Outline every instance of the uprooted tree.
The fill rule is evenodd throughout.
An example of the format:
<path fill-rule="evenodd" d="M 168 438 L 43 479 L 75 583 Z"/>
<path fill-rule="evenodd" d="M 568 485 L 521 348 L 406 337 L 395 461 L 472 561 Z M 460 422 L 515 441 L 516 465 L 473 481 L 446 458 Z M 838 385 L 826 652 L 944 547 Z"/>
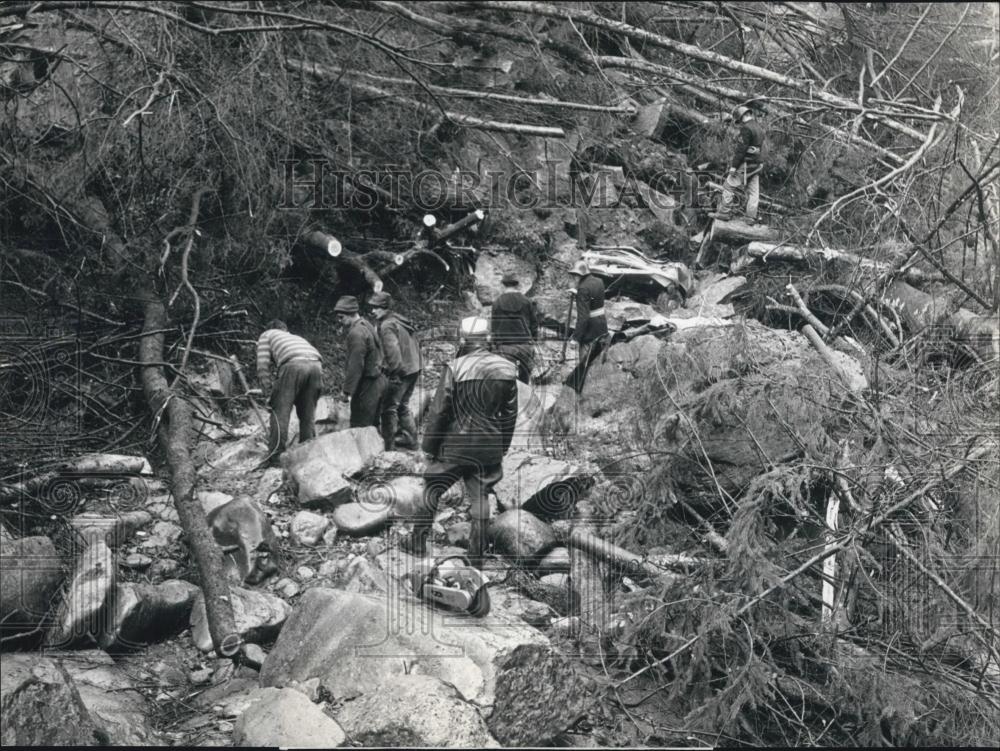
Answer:
<path fill-rule="evenodd" d="M 842 387 L 821 411 L 775 411 L 797 438 L 788 456 L 771 456 L 745 484 L 718 483 L 709 453 L 684 454 L 726 414 L 752 425 L 768 391 L 752 382 L 756 354 L 736 333 L 712 363 L 696 362 L 690 402 L 663 407 L 680 374 L 659 372 L 640 395 L 655 424 L 637 423 L 657 499 L 676 496 L 669 509 L 635 498 L 635 525 L 617 529 L 621 544 L 650 546 L 660 517 L 679 515 L 705 535 L 719 559 L 698 576 L 635 596 L 636 624 L 618 644 L 633 680 L 656 677 L 686 708 L 685 727 L 722 741 L 809 743 L 903 742 L 932 734 L 981 744 L 997 734 L 989 658 L 996 658 L 996 486 L 988 407 L 995 398 L 1000 292 L 1000 147 L 995 6 L 641 3 L 214 3 L 60 2 L 9 2 L 0 9 L 0 94 L 9 115 L 1 126 L 0 281 L 5 307 L 29 324 L 74 332 L 76 358 L 49 368 L 64 338 L 38 335 L 30 356 L 4 366 L 4 410 L 19 425 L 63 435 L 76 418 L 79 427 L 58 450 L 135 449 L 157 434 L 181 518 L 200 569 L 216 649 L 233 653 L 221 560 L 193 496 L 192 423 L 205 424 L 188 381 L 211 357 L 246 356 L 246 343 L 272 314 L 312 321 L 329 297 L 391 285 L 424 302 L 445 288 L 457 296 L 477 250 L 498 246 L 523 255 L 553 282 L 552 251 L 564 239 L 542 214 L 569 209 L 581 238 L 605 216 L 570 189 L 610 166 L 635 190 L 628 206 L 649 212 L 643 251 L 688 256 L 687 237 L 705 229 L 705 196 L 690 190 L 690 174 L 723 172 L 732 135 L 722 118 L 736 104 L 752 104 L 766 124 L 771 149 L 762 185 L 773 243 L 722 228 L 702 250 L 755 276 L 739 308 L 775 328 L 802 328 L 833 370 L 830 348 L 861 352 L 871 367 L 865 394 Z M 927 579 L 932 595 L 897 598 L 897 627 L 879 615 L 877 599 L 902 578 L 888 562 Z M 960 612 L 956 623 L 923 633 L 905 619 L 943 599 Z M 23 441 L 4 460 L 4 475 L 40 470 L 37 443 Z M 73 374 L 38 410 L 31 384 Z M 655 452 L 671 429 L 692 440 L 669 461 Z M 958 701 L 913 678 L 919 667 L 947 685 Z M 866 661 L 875 653 L 892 669 L 875 677 Z M 676 485 L 688 475 L 700 476 L 702 495 Z M 524 176 L 496 188 L 489 171 Z M 421 219 L 430 210 L 447 230 L 429 231 Z M 935 703 L 964 713 L 941 721 Z M 457 240 L 475 229 L 475 248 Z M 649 206 L 669 193 L 670 207 Z"/>

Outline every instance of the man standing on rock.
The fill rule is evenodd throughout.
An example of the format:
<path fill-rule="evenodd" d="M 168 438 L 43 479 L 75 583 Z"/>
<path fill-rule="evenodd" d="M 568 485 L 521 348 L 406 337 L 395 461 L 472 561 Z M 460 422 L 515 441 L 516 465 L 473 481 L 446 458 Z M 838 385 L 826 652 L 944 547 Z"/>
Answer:
<path fill-rule="evenodd" d="M 538 325 L 533 303 L 519 291 L 519 279 L 512 272 L 503 274 L 502 281 L 505 291 L 497 297 L 492 306 L 491 321 L 491 332 L 494 351 L 514 362 L 518 369 L 518 379 L 525 383 L 529 382 L 534 360 L 534 342 L 538 333 Z"/>
<path fill-rule="evenodd" d="M 489 351 L 489 323 L 483 318 L 471 317 L 463 320 L 459 330 L 460 348 L 468 352 L 445 365 L 427 422 L 422 448 L 430 457 L 424 476 L 425 485 L 422 514 L 416 521 L 409 546 L 412 553 L 426 556 L 428 539 L 441 495 L 459 479 L 463 480 L 471 500 L 470 512 L 471 524 L 468 554 L 473 565 L 481 569 L 490 513 L 488 495 L 492 487 L 503 477 L 502 462 L 513 438 L 518 406 L 515 365 L 509 360 Z"/>
<path fill-rule="evenodd" d="M 572 337 L 579 345 L 578 364 L 564 384 L 570 386 L 579 395 L 582 391 L 591 362 L 603 351 L 608 328 L 604 307 L 605 295 L 605 287 L 600 278 L 590 274 L 589 266 L 583 261 L 578 261 L 568 273 L 576 277 L 576 288 L 570 292 L 575 295 L 577 319 Z"/>
<path fill-rule="evenodd" d="M 360 317 L 358 301 L 354 296 L 343 296 L 337 301 L 334 310 L 338 322 L 346 331 L 347 358 L 344 377 L 343 398 L 350 401 L 350 428 L 360 427 L 379 426 L 382 400 L 386 387 L 386 380 L 382 372 L 383 358 L 376 331 L 370 323 Z"/>
<path fill-rule="evenodd" d="M 299 422 L 299 442 L 305 442 L 315 436 L 315 413 L 322 386 L 322 359 L 318 351 L 303 338 L 289 333 L 286 325 L 283 321 L 275 319 L 270 322 L 257 341 L 256 354 L 256 366 L 257 378 L 264 393 L 271 387 L 270 365 L 273 359 L 278 371 L 277 381 L 270 393 L 270 427 L 268 443 L 270 464 L 274 465 L 286 445 L 291 410 L 294 405 Z"/>
<path fill-rule="evenodd" d="M 745 185 L 747 194 L 746 219 L 747 224 L 756 224 L 760 190 L 760 175 L 762 168 L 764 133 L 762 126 L 755 120 L 753 113 L 748 107 L 740 106 L 734 110 L 733 118 L 740 128 L 736 147 L 723 188 L 720 207 L 714 218 L 727 222 L 731 217 L 735 191 Z"/>
<path fill-rule="evenodd" d="M 398 427 L 402 434 L 398 444 L 404 448 L 416 448 L 417 429 L 415 420 L 409 408 L 409 401 L 422 368 L 421 355 L 418 343 L 414 336 L 414 329 L 410 321 L 392 310 L 392 296 L 384 292 L 376 292 L 369 301 L 376 323 L 383 356 L 383 370 L 388 380 L 382 406 L 381 427 L 386 451 L 393 451 L 397 444 L 396 433 Z"/>

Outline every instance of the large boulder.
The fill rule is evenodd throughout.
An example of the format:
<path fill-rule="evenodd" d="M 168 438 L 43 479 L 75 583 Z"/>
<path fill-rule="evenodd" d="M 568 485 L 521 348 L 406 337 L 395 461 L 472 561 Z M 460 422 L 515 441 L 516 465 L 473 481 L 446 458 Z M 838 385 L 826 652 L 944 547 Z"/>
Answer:
<path fill-rule="evenodd" d="M 378 506 L 361 503 L 349 503 L 338 506 L 332 513 L 332 519 L 337 528 L 338 532 L 353 536 L 367 536 L 376 533 L 388 523 L 390 518 L 391 506 L 387 505 Z"/>
<path fill-rule="evenodd" d="M 84 548 L 76 567 L 71 585 L 60 606 L 53 627 L 47 637 L 48 645 L 54 647 L 68 647 L 89 636 L 96 638 L 102 631 L 104 608 L 110 594 L 114 591 L 116 580 L 116 571 L 112 552 L 102 539 L 92 538 L 91 543 Z"/>
<path fill-rule="evenodd" d="M 81 701 L 71 678 L 54 660 L 34 654 L 1 653 L 0 661 L 0 745 L 7 747 L 87 745 L 106 745 L 109 740 L 97 727 L 86 708 Z"/>
<path fill-rule="evenodd" d="M 312 588 L 304 594 L 261 669 L 261 685 L 282 686 L 319 677 L 321 686 L 339 701 L 383 691 L 409 673 L 432 676 L 454 687 L 464 700 L 485 707 L 494 706 L 493 716 L 504 727 L 518 723 L 518 717 L 502 717 L 507 711 L 518 711 L 525 705 L 534 705 L 532 742 L 542 742 L 568 727 L 578 716 L 574 708 L 593 688 L 575 676 L 571 662 L 556 656 L 547 640 L 537 630 L 497 613 L 475 619 L 437 610 L 397 590 L 376 597 L 325 588 Z M 509 697 L 518 692 L 522 705 L 505 704 L 497 715 L 497 696 Z M 552 695 L 551 686 L 560 686 L 562 696 Z"/>
<path fill-rule="evenodd" d="M 349 427 L 350 417 L 349 405 L 330 396 L 321 396 L 317 403 L 315 413 L 315 435 L 319 436 L 340 429 Z M 299 445 L 299 432 L 300 424 L 296 410 L 292 409 L 289 422 L 287 446 Z"/>
<path fill-rule="evenodd" d="M 225 549 L 240 582 L 258 583 L 277 571 L 277 565 L 274 560 L 279 550 L 279 544 L 268 517 L 256 503 L 248 498 L 238 498 L 215 508 L 206 518 L 217 543 Z"/>
<path fill-rule="evenodd" d="M 571 462 L 523 452 L 510 452 L 504 457 L 503 466 L 504 476 L 494 489 L 501 507 L 505 509 L 521 508 L 532 513 L 542 519 L 561 518 L 571 513 L 577 501 L 595 482 L 596 469 L 583 463 Z"/>
<path fill-rule="evenodd" d="M 352 485 L 343 475 L 348 476 L 362 468 L 371 457 L 384 451 L 384 442 L 377 429 L 372 427 L 343 430 L 327 434 L 287 450 L 282 454 L 281 461 L 297 494 L 300 504 L 307 508 L 327 505 L 334 506 L 351 501 L 353 497 Z"/>
<path fill-rule="evenodd" d="M 39 624 L 55 604 L 63 578 L 62 561 L 52 541 L 43 535 L 15 540 L 6 537 L 0 543 L 0 621 L 5 631 L 30 630 Z"/>
<path fill-rule="evenodd" d="M 328 748 L 341 746 L 347 738 L 338 724 L 302 693 L 294 689 L 267 688 L 253 692 L 254 701 L 240 715 L 235 724 L 233 740 L 235 746 L 268 747 Z"/>
<path fill-rule="evenodd" d="M 100 638 L 100 644 L 107 651 L 129 650 L 170 637 L 187 627 L 193 605 L 200 591 L 199 586 L 183 580 L 168 580 L 158 584 L 132 583 L 119 584 L 108 608 L 106 623 Z"/>
<path fill-rule="evenodd" d="M 358 504 L 374 514 L 385 511 L 391 519 L 411 520 L 422 515 L 423 505 L 424 482 L 422 476 L 408 475 L 400 475 L 378 479 L 371 479 L 362 484 L 357 493 Z"/>
<path fill-rule="evenodd" d="M 273 638 L 282 628 L 292 609 L 283 599 L 269 593 L 237 587 L 230 587 L 230 599 L 237 631 L 244 641 L 255 643 Z M 203 652 L 210 652 L 214 648 L 209 630 L 203 593 L 199 592 L 191 612 L 190 621 L 192 637 L 196 646 Z"/>
<path fill-rule="evenodd" d="M 348 702 L 336 712 L 336 719 L 353 741 L 365 746 L 400 747 L 458 747 L 473 748 L 496 747 L 500 745 L 491 736 L 479 712 L 454 689 L 433 676 L 412 674 L 400 676 L 379 689 Z"/>
<path fill-rule="evenodd" d="M 113 515 L 104 515 L 96 513 L 88 512 L 74 516 L 70 522 L 71 526 L 76 530 L 81 539 L 85 541 L 94 536 L 102 538 L 108 547 L 117 549 L 132 539 L 138 530 L 145 528 L 153 522 L 153 517 L 149 512 L 142 510 L 135 510 Z"/>
<path fill-rule="evenodd" d="M 110 656 L 99 650 L 86 650 L 63 654 L 61 661 L 77 688 L 81 699 L 97 727 L 105 733 L 108 740 L 104 745 L 139 747 L 153 745 L 165 745 L 150 726 L 152 710 L 135 682 L 125 671 L 118 667 Z"/>
<path fill-rule="evenodd" d="M 542 560 L 546 554 L 556 547 L 557 541 L 555 535 L 549 525 L 524 509 L 513 509 L 502 513 L 491 521 L 488 532 L 488 536 L 496 551 L 513 558 L 523 565 L 533 565 Z"/>

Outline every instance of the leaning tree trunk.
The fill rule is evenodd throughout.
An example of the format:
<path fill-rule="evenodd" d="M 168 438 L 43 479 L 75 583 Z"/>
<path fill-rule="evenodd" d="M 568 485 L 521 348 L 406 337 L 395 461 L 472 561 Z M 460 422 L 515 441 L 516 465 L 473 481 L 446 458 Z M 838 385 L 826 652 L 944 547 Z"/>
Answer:
<path fill-rule="evenodd" d="M 882 297 L 884 301 L 898 310 L 904 324 L 912 335 L 933 326 L 940 329 L 939 333 L 950 339 L 967 344 L 984 360 L 993 360 L 1000 356 L 1000 317 L 980 315 L 964 308 L 948 313 L 948 300 L 921 291 L 902 281 L 896 279 L 888 288 Z"/>
<path fill-rule="evenodd" d="M 152 290 L 147 287 L 140 289 L 138 297 L 144 306 L 144 325 L 139 347 L 139 359 L 143 364 L 141 375 L 144 393 L 158 426 L 158 437 L 165 452 L 170 473 L 169 483 L 180 522 L 198 569 L 206 606 L 207 619 L 214 646 L 220 656 L 233 656 L 239 651 L 240 641 L 235 624 L 221 550 L 210 533 L 201 504 L 193 494 L 195 474 L 188 443 L 192 430 L 192 417 L 190 405 L 171 391 L 161 366 L 164 349 L 164 330 L 169 327 L 165 307 Z M 101 237 L 119 259 L 129 258 L 131 254 L 123 241 L 111 225 L 110 216 L 99 199 L 91 198 L 71 206 L 71 210 L 82 223 Z M 200 190 L 193 204 L 188 229 L 192 230 L 197 218 Z"/>
<path fill-rule="evenodd" d="M 145 396 L 158 424 L 158 435 L 170 469 L 170 486 L 180 521 L 199 570 L 209 629 L 216 652 L 222 657 L 231 657 L 239 651 L 240 643 L 230 602 L 230 591 L 225 577 L 222 554 L 209 529 L 201 503 L 194 495 L 195 471 L 188 443 L 192 430 L 192 411 L 188 402 L 171 391 L 161 366 L 153 363 L 163 362 L 164 331 L 169 325 L 163 302 L 148 292 L 145 301 L 143 335 L 140 341 L 139 360 L 143 363 L 141 379 Z"/>

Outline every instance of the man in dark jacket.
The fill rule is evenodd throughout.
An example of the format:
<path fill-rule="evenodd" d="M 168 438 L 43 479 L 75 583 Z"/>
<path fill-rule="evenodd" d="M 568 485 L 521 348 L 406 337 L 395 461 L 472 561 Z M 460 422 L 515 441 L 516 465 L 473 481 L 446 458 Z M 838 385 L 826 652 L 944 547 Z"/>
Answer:
<path fill-rule="evenodd" d="M 762 168 L 762 152 L 764 140 L 764 132 L 762 127 L 755 119 L 751 110 L 743 105 L 734 110 L 734 120 L 740 127 L 736 146 L 723 188 L 720 209 L 715 215 L 716 219 L 725 221 L 730 219 L 734 200 L 735 191 L 745 185 L 747 194 L 746 217 L 747 223 L 752 224 L 756 222 L 759 202 L 760 186 L 759 179 Z"/>
<path fill-rule="evenodd" d="M 491 332 L 494 352 L 508 358 L 518 366 L 518 379 L 525 383 L 529 382 L 534 360 L 534 342 L 538 333 L 538 325 L 533 304 L 526 296 L 519 291 L 519 280 L 515 274 L 508 272 L 502 276 L 502 284 L 507 289 L 494 300 L 491 316 Z"/>
<path fill-rule="evenodd" d="M 386 451 L 395 450 L 397 427 L 402 434 L 399 446 L 407 448 L 416 448 L 417 429 L 415 420 L 409 408 L 409 401 L 422 368 L 421 355 L 418 343 L 414 337 L 414 330 L 410 321 L 392 310 L 392 296 L 384 292 L 376 292 L 369 301 L 375 319 L 383 356 L 383 371 L 387 378 L 387 387 L 383 398 L 381 420 L 382 433 Z"/>
<path fill-rule="evenodd" d="M 270 408 L 269 459 L 272 465 L 276 463 L 288 440 L 288 426 L 293 405 L 299 420 L 299 442 L 305 442 L 315 436 L 315 412 L 322 385 L 322 359 L 318 351 L 303 338 L 289 333 L 284 322 L 274 319 L 259 337 L 256 349 L 256 373 L 263 392 L 269 390 L 271 383 L 270 369 L 272 362 L 277 366 L 277 381 L 269 397 Z"/>
<path fill-rule="evenodd" d="M 445 366 L 431 409 L 422 446 L 430 459 L 424 474 L 425 485 L 422 514 L 415 524 L 409 550 L 420 556 L 427 555 L 427 541 L 441 495 L 459 479 L 463 480 L 471 501 L 470 511 L 471 521 L 469 557 L 474 566 L 481 567 L 490 512 L 488 497 L 490 490 L 503 476 L 502 461 L 512 441 L 517 415 L 516 366 L 509 360 L 488 351 L 488 321 L 474 317 L 463 320 L 459 339 L 469 352 Z"/>
<path fill-rule="evenodd" d="M 340 325 L 346 329 L 347 360 L 345 370 L 343 389 L 343 397 L 350 402 L 350 427 L 379 426 L 381 404 L 387 381 L 382 373 L 382 354 L 375 329 L 370 323 L 359 316 L 358 300 L 352 296 L 343 296 L 336 303 L 334 312 Z"/>
<path fill-rule="evenodd" d="M 599 278 L 590 274 L 589 268 L 584 261 L 578 261 L 568 273 L 576 277 L 576 289 L 570 293 L 575 294 L 577 319 L 572 338 L 579 344 L 579 356 L 577 365 L 564 384 L 574 389 L 578 394 L 582 392 L 588 370 L 592 362 L 604 349 L 608 331 L 607 320 L 604 308 L 605 286 Z"/>

